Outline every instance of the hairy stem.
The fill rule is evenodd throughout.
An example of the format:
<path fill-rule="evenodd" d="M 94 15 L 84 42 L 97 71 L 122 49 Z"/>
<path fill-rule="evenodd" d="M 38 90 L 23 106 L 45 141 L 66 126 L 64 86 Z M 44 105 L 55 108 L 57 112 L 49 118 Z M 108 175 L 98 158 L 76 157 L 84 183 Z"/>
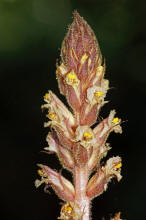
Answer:
<path fill-rule="evenodd" d="M 89 220 L 90 218 L 90 201 L 88 197 L 86 195 L 86 187 L 88 180 L 88 167 L 86 166 L 82 167 L 75 167 L 74 174 L 75 193 L 75 203 L 79 206 L 80 210 L 80 211 L 76 209 L 77 212 L 81 212 L 78 214 L 82 217 L 79 218 L 82 220 Z"/>

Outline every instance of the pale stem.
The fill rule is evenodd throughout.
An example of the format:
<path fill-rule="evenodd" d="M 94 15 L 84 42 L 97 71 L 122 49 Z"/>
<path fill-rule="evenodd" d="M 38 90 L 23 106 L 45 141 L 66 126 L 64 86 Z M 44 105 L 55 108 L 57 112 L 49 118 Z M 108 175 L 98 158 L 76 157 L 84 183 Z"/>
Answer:
<path fill-rule="evenodd" d="M 86 187 L 88 180 L 88 169 L 87 165 L 81 168 L 79 167 L 75 167 L 74 171 L 74 175 L 75 193 L 75 202 L 80 208 L 80 212 L 79 210 L 75 210 L 80 214 L 78 215 L 82 216 L 78 219 L 83 220 L 89 220 L 90 218 L 90 201 L 88 197 L 86 195 Z"/>

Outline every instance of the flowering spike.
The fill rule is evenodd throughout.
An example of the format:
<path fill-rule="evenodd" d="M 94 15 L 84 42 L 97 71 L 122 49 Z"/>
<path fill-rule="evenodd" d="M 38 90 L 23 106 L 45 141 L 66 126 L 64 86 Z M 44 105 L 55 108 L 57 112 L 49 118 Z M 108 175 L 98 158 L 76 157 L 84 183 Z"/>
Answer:
<path fill-rule="evenodd" d="M 57 69 L 57 76 L 60 90 L 62 94 L 66 95 L 68 101 L 72 108 L 76 111 L 82 113 L 83 119 L 80 123 L 89 125 L 93 124 L 96 120 L 98 110 L 102 105 L 106 93 L 107 87 L 102 92 L 98 90 L 102 90 L 101 84 L 103 83 L 102 79 L 104 75 L 104 67 L 100 65 L 102 62 L 102 58 L 99 46 L 93 31 L 84 19 L 76 12 L 74 12 L 74 21 L 70 26 L 67 34 L 62 44 L 61 53 L 62 61 L 61 65 Z M 94 100 L 90 97 L 94 95 L 90 90 L 93 90 L 92 87 L 97 87 Z M 97 92 L 101 92 L 100 93 L 100 98 L 97 97 Z M 99 107 L 94 103 L 100 103 Z M 87 101 L 85 101 L 85 96 L 86 98 Z"/>
<path fill-rule="evenodd" d="M 81 81 L 85 80 L 88 75 L 92 73 L 96 69 L 96 65 L 101 65 L 101 58 L 102 60 L 100 49 L 93 31 L 84 19 L 75 11 L 74 14 L 74 20 L 72 24 L 70 26 L 67 34 L 62 44 L 61 54 L 63 63 L 70 69 L 75 71 Z"/>
<path fill-rule="evenodd" d="M 105 164 L 105 166 L 101 166 L 101 159 L 106 156 L 108 151 L 111 149 L 109 144 L 106 142 L 110 132 L 122 133 L 121 122 L 121 118 L 115 117 L 116 111 L 112 110 L 107 118 L 103 119 L 95 126 L 97 117 L 102 106 L 107 103 L 106 99 L 106 95 L 109 89 L 109 81 L 104 78 L 106 66 L 103 61 L 98 42 L 93 31 L 84 19 L 75 11 L 73 20 L 63 41 L 61 49 L 61 61 L 57 63 L 56 74 L 60 91 L 66 98 L 71 109 L 68 109 L 60 99 L 51 91 L 45 94 L 44 98 L 45 104 L 41 107 L 47 109 L 47 121 L 43 126 L 52 128 L 48 134 L 46 139 L 48 146 L 44 148 L 46 153 L 56 153 L 63 167 L 72 172 L 73 178 L 73 184 L 57 172 L 44 165 L 39 165 L 38 175 L 41 177 L 35 181 L 35 186 L 38 187 L 44 183 L 46 192 L 48 185 L 52 187 L 61 199 L 65 201 L 61 209 L 61 213 L 58 219 L 71 220 L 90 220 L 90 203 L 92 199 L 105 191 L 110 180 L 115 176 L 119 182 L 122 177 L 120 172 L 122 165 L 121 158 L 117 156 L 109 159 Z M 118 213 L 113 219 L 120 220 L 120 216 Z M 95 174 L 90 178 L 89 177 L 94 170 Z"/>

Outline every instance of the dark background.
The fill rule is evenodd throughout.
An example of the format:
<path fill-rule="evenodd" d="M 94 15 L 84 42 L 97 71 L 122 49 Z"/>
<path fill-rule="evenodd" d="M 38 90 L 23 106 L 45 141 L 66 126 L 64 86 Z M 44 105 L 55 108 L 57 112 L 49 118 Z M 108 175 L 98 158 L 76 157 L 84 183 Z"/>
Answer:
<path fill-rule="evenodd" d="M 103 56 L 106 58 L 107 68 L 106 76 L 110 81 L 110 86 L 114 88 L 108 92 L 108 97 L 109 103 L 101 110 L 101 116 L 107 116 L 110 110 L 116 108 L 119 117 L 129 122 L 123 123 L 123 135 L 112 134 L 108 140 L 113 148 L 107 157 L 119 155 L 123 157 L 123 168 L 122 172 L 123 178 L 120 183 L 115 180 L 110 183 L 107 192 L 95 199 L 92 206 L 93 212 L 93 219 L 97 219 L 101 220 L 104 215 L 108 220 L 110 215 L 118 211 L 122 211 L 122 217 L 128 220 L 146 220 L 145 203 L 146 203 L 145 194 L 146 177 L 145 172 L 145 129 L 146 120 L 145 113 L 146 91 L 146 30 L 145 26 L 146 18 L 146 5 L 145 1 L 130 0 L 0 0 L 0 96 L 1 100 L 0 113 L 0 143 L 1 155 L 0 160 L 1 164 L 0 205 L 1 209 L 0 218 L 4 220 L 9 219 L 29 220 L 56 219 L 59 214 L 60 206 L 58 205 L 60 201 L 52 191 L 50 195 L 43 192 L 43 186 L 36 190 L 34 186 L 34 181 L 37 177 L 36 170 L 36 163 L 45 163 L 51 167 L 59 170 L 61 168 L 58 161 L 55 156 L 44 155 L 39 151 L 46 146 L 45 137 L 48 130 L 42 127 L 45 120 L 45 116 L 41 111 L 40 107 L 43 103 L 43 96 L 49 88 L 59 95 L 57 84 L 55 77 L 55 66 L 56 60 L 60 55 L 60 47 L 68 26 L 72 21 L 72 12 L 75 8 L 85 18 L 94 30 L 99 42 Z M 69 175 L 63 171 L 66 177 Z"/>

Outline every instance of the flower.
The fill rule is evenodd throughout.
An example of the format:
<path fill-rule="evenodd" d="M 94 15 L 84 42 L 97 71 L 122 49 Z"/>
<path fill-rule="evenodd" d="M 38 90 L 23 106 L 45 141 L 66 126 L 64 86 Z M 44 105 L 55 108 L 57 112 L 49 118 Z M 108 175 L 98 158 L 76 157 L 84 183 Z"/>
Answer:
<path fill-rule="evenodd" d="M 74 201 L 75 192 L 74 187 L 70 181 L 69 181 L 65 178 L 59 173 L 58 173 L 50 168 L 44 165 L 40 164 L 37 165 L 42 169 L 37 173 L 41 176 L 41 180 L 38 180 L 38 178 L 35 182 L 35 186 L 38 187 L 42 184 L 44 183 L 48 185 L 48 184 L 52 186 L 52 187 L 61 199 L 69 201 Z"/>
<path fill-rule="evenodd" d="M 60 215 L 61 216 L 57 218 L 60 219 L 67 220 L 71 219 L 78 220 L 82 217 L 83 214 L 80 210 L 79 206 L 76 204 L 72 202 L 66 202 L 66 203 L 62 205 Z"/>

